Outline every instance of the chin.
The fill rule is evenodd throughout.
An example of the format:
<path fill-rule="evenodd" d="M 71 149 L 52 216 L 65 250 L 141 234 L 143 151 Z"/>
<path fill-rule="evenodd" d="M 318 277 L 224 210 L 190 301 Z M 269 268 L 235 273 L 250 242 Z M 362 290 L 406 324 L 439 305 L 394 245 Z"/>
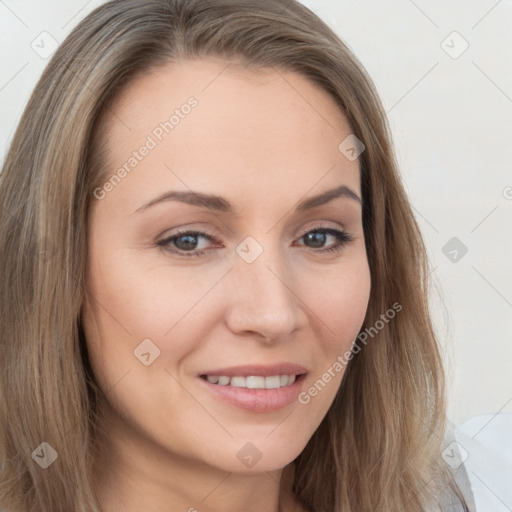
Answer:
<path fill-rule="evenodd" d="M 219 443 L 216 450 L 211 450 L 211 447 L 206 447 L 208 450 L 207 463 L 224 471 L 247 474 L 252 474 L 275 471 L 283 468 L 295 460 L 305 447 L 309 439 L 299 440 L 287 433 L 284 439 L 280 436 L 271 434 L 267 437 L 257 438 L 247 436 L 243 438 L 233 438 L 227 443 Z"/>

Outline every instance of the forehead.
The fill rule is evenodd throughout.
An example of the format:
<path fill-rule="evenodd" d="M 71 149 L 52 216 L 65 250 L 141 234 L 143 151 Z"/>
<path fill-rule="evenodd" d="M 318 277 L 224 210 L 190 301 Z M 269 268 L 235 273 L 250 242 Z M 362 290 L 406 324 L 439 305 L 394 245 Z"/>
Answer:
<path fill-rule="evenodd" d="M 120 93 L 105 114 L 101 129 L 108 151 L 108 170 L 110 175 L 123 166 L 130 171 L 123 183 L 124 192 L 128 194 L 132 190 L 145 196 L 160 192 L 166 186 L 225 194 L 227 189 L 240 189 L 248 197 L 254 194 L 267 196 L 273 191 L 279 191 L 283 200 L 288 196 L 292 202 L 317 185 L 316 192 L 341 184 L 347 185 L 360 194 L 358 161 L 349 161 L 337 147 L 351 132 L 350 126 L 333 98 L 311 81 L 296 72 L 273 68 L 257 70 L 214 58 L 168 64 L 141 75 Z M 143 157 L 133 155 L 144 146 L 152 146 Z M 133 167 L 125 164 L 132 159 Z"/>

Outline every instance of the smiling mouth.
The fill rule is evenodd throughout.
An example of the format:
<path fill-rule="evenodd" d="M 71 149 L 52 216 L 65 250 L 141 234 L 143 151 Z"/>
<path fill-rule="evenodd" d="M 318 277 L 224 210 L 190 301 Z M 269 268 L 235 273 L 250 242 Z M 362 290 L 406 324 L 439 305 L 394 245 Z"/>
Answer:
<path fill-rule="evenodd" d="M 278 389 L 292 385 L 295 381 L 302 378 L 303 374 L 298 375 L 292 374 L 281 374 L 283 375 L 261 376 L 256 375 L 240 376 L 210 375 L 199 375 L 202 379 L 207 381 L 212 384 L 223 386 L 251 389 Z"/>

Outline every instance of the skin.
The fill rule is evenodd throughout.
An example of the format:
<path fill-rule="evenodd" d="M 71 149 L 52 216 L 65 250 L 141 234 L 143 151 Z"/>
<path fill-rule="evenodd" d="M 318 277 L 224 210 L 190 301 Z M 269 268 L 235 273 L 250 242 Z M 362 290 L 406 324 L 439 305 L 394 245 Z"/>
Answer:
<path fill-rule="evenodd" d="M 150 133 L 193 95 L 199 104 L 104 198 L 93 200 L 89 214 L 86 295 L 82 315 L 90 361 L 99 385 L 105 393 L 95 472 L 97 494 L 105 512 L 126 511 L 166 512 L 170 510 L 274 512 L 300 510 L 289 491 L 293 464 L 324 417 L 340 385 L 343 372 L 339 372 L 308 404 L 294 403 L 270 414 L 242 410 L 215 397 L 197 378 L 205 370 L 252 363 L 269 364 L 287 362 L 302 364 L 308 371 L 302 390 L 311 387 L 342 353 L 350 349 L 362 325 L 367 308 L 371 285 L 362 224 L 362 206 L 357 200 L 341 197 L 309 211 L 294 212 L 296 202 L 344 184 L 361 197 L 359 164 L 344 157 L 337 147 L 352 131 L 331 97 L 301 75 L 289 71 L 251 70 L 216 58 L 168 64 L 131 82 L 115 100 L 100 127 L 108 147 L 108 169 L 112 174 L 143 144 Z M 135 213 L 138 208 L 169 190 L 193 191 L 224 196 L 239 214 L 235 215 L 168 200 Z M 337 244 L 337 239 L 329 234 L 317 245 L 303 235 L 317 226 L 347 231 L 353 238 L 339 252 L 320 252 Z M 187 250 L 183 238 L 163 249 L 156 244 L 176 233 L 178 228 L 200 231 L 218 240 L 200 237 Z M 161 354 L 147 367 L 134 356 L 134 349 L 147 338 L 159 348 Z M 249 235 L 264 249 L 254 262 L 249 264 L 234 250 Z M 252 442 L 263 456 L 252 468 L 246 467 L 236 455 L 247 442 Z M 206 249 L 212 250 L 198 257 L 180 256 L 169 251 Z"/>

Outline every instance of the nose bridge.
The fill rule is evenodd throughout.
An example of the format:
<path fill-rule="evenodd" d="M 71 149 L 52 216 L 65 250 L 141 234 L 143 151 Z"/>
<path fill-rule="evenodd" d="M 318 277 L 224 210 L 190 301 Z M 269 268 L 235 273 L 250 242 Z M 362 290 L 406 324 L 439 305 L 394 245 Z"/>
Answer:
<path fill-rule="evenodd" d="M 256 331 L 266 336 L 276 338 L 290 333 L 297 327 L 300 314 L 300 302 L 292 290 L 290 282 L 291 274 L 278 244 L 270 244 L 268 235 L 266 244 L 260 243 L 253 237 L 248 237 L 238 245 L 236 250 L 235 267 L 232 274 L 232 282 L 235 289 L 231 295 L 230 311 L 229 318 L 231 328 L 236 331 Z"/>

